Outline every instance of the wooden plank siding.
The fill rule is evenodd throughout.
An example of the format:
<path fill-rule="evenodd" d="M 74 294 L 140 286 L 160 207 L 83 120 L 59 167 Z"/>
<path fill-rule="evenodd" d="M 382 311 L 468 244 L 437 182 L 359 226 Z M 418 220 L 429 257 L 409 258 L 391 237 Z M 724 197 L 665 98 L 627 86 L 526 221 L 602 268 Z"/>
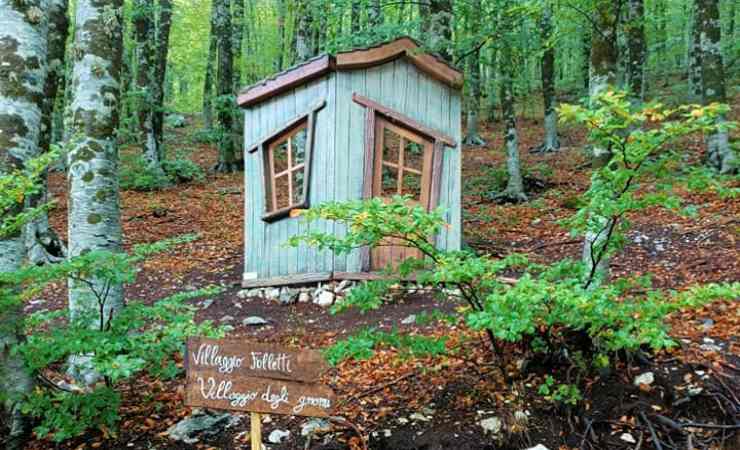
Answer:
<path fill-rule="evenodd" d="M 365 128 L 367 108 L 352 101 L 352 95 L 356 93 L 407 116 L 422 124 L 454 139 L 457 148 L 444 147 L 439 199 L 440 205 L 447 210 L 446 219 L 452 226 L 439 234 L 437 243 L 441 248 L 455 250 L 461 247 L 461 184 L 460 180 L 461 96 L 459 91 L 425 74 L 405 59 L 397 59 L 381 65 L 355 70 L 337 70 L 245 109 L 245 149 L 251 148 L 271 130 L 301 113 L 323 98 L 327 105 L 316 114 L 312 167 L 310 178 L 309 200 L 311 207 L 329 201 L 342 201 L 362 198 L 365 167 Z M 290 236 L 315 231 L 344 235 L 345 230 L 331 222 L 322 221 L 307 225 L 298 218 L 286 218 L 270 223 L 261 220 L 265 205 L 263 179 L 262 151 L 245 152 L 245 274 L 256 274 L 256 279 L 277 279 L 301 274 L 362 273 L 362 252 L 358 250 L 348 255 L 335 255 L 306 246 L 295 249 L 283 245 Z"/>

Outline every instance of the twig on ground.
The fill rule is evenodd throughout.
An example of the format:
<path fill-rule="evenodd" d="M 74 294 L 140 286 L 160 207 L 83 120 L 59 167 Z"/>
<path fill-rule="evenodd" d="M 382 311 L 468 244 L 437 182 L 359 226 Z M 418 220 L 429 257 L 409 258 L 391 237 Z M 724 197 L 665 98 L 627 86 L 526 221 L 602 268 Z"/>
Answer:
<path fill-rule="evenodd" d="M 571 240 L 555 242 L 546 243 L 540 244 L 526 251 L 529 252 L 533 252 L 547 247 L 558 246 L 563 246 L 568 245 L 579 244 L 584 241 L 581 239 L 577 239 L 575 240 Z"/>
<path fill-rule="evenodd" d="M 648 428 L 652 438 L 654 446 L 656 447 L 656 450 L 663 450 L 660 439 L 659 439 L 651 422 L 647 418 L 644 412 L 640 411 L 640 416 Z"/>

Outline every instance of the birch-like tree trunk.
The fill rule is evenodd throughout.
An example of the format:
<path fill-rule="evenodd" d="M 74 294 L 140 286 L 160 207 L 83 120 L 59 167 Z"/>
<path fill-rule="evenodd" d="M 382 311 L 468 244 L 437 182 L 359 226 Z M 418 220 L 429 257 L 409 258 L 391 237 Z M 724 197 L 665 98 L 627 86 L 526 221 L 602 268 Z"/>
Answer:
<path fill-rule="evenodd" d="M 230 0 L 215 0 L 216 16 L 216 33 L 218 46 L 218 75 L 217 90 L 218 94 L 216 110 L 219 134 L 218 148 L 219 152 L 219 159 L 215 171 L 225 173 L 236 171 L 237 166 L 233 136 L 233 108 L 232 104 L 233 72 L 232 38 Z"/>
<path fill-rule="evenodd" d="M 468 57 L 467 71 L 468 91 L 466 99 L 467 129 L 463 142 L 468 145 L 480 146 L 486 144 L 479 132 L 479 116 L 481 91 L 480 48 L 476 48 Z M 472 13 L 468 19 L 469 32 L 474 33 L 480 28 L 480 22 L 478 13 L 481 9 L 481 4 L 480 0 L 475 0 L 471 3 Z"/>
<path fill-rule="evenodd" d="M 510 63 L 501 66 L 501 90 L 502 118 L 505 124 L 505 145 L 507 156 L 507 169 L 508 179 L 505 191 L 496 196 L 498 201 L 520 203 L 528 200 L 524 188 L 520 161 L 518 135 L 516 124 L 514 89 L 514 64 Z M 501 60 L 512 62 L 513 54 L 509 38 L 513 35 L 508 27 L 509 31 L 501 42 Z M 510 27 L 512 25 L 508 24 L 504 26 Z"/>
<path fill-rule="evenodd" d="M 560 147 L 557 129 L 557 119 L 555 91 L 555 51 L 554 42 L 552 42 L 552 9 L 549 1 L 546 1 L 541 22 L 541 38 L 544 48 L 541 61 L 541 75 L 544 109 L 544 142 L 530 151 L 537 153 L 547 153 L 557 151 Z"/>
<path fill-rule="evenodd" d="M 698 17 L 697 27 L 701 37 L 700 46 L 701 51 L 702 99 L 704 104 L 717 103 L 727 103 L 725 74 L 722 56 L 721 25 L 719 11 L 719 0 L 696 0 L 696 13 Z M 729 132 L 725 129 L 721 129 L 706 136 L 706 142 L 708 161 L 709 165 L 721 173 L 731 173 L 738 170 L 738 163 L 729 143 Z M 716 120 L 721 124 L 725 121 L 725 117 L 720 117 Z"/>
<path fill-rule="evenodd" d="M 372 0 L 368 12 L 368 17 L 369 27 L 375 30 L 383 24 L 384 18 L 381 4 L 381 0 Z"/>
<path fill-rule="evenodd" d="M 154 112 L 154 125 L 155 133 L 159 138 L 158 150 L 160 163 L 166 159 L 166 148 L 164 144 L 165 100 L 165 91 L 170 34 L 172 22 L 172 11 L 173 5 L 172 0 L 159 0 L 157 17 L 158 21 L 155 35 L 156 49 L 155 57 L 156 63 L 155 85 L 153 87 L 153 91 L 155 95 L 156 108 Z"/>
<path fill-rule="evenodd" d="M 30 0 L 23 2 L 0 0 L 0 174 L 5 174 L 22 168 L 27 160 L 38 155 L 42 132 L 45 86 L 48 70 L 47 57 L 48 47 L 49 7 L 48 0 Z M 22 305 L 3 302 L 0 306 L 0 396 L 4 401 L 10 431 L 5 448 L 21 449 L 27 428 L 18 401 L 32 389 L 32 379 L 25 367 L 22 357 L 11 352 L 12 347 L 22 341 Z M 21 229 L 5 235 L 0 235 L 0 273 L 14 272 L 20 268 L 25 256 L 25 247 Z M 22 210 L 23 204 L 19 202 L 17 208 L 8 212 L 11 217 L 1 217 L 0 220 L 8 219 Z M 13 288 L 0 285 L 0 289 Z"/>
<path fill-rule="evenodd" d="M 75 50 L 72 80 L 71 127 L 73 144 L 68 156 L 68 211 L 69 253 L 72 258 L 94 250 L 121 251 L 122 234 L 120 220 L 117 129 L 119 114 L 119 88 L 122 51 L 122 0 L 78 0 L 75 22 Z M 85 283 L 72 279 L 68 282 L 71 320 L 90 320 L 89 326 L 99 327 L 124 307 L 123 287 L 102 279 L 91 278 Z M 86 384 L 97 380 L 97 375 L 90 369 L 87 358 L 83 355 L 71 361 L 70 374 Z M 97 313 L 102 305 L 102 315 Z"/>
<path fill-rule="evenodd" d="M 592 43 L 590 59 L 589 94 L 591 100 L 615 84 L 617 63 L 617 29 L 619 17 L 618 4 L 610 0 L 597 0 L 594 16 L 594 26 L 592 30 Z M 582 260 L 590 279 L 587 283 L 591 286 L 598 285 L 608 274 L 608 267 L 609 261 L 601 250 L 604 246 L 610 230 L 614 225 L 612 219 L 607 217 L 593 217 L 592 221 L 593 225 L 590 230 L 586 232 L 582 254 Z M 592 164 L 597 170 L 608 163 L 612 156 L 611 150 L 594 146 Z"/>
<path fill-rule="evenodd" d="M 447 61 L 452 63 L 452 29 L 453 9 L 452 0 L 429 0 L 428 3 L 419 3 L 419 10 L 421 17 L 422 35 L 426 40 L 425 44 L 435 51 Z"/>
<path fill-rule="evenodd" d="M 39 145 L 40 153 L 49 152 L 53 137 L 53 122 L 59 86 L 64 86 L 65 74 L 65 50 L 69 24 L 67 17 L 67 9 L 68 5 L 66 0 L 48 0 L 48 7 L 48 72 L 44 89 L 44 95 L 42 107 L 42 121 Z M 50 226 L 47 213 L 45 210 L 24 228 L 28 262 L 37 265 L 60 262 L 66 255 L 66 247 L 57 234 Z M 27 207 L 35 207 L 49 202 L 48 189 L 48 172 L 44 171 L 41 180 L 41 190 L 27 198 Z"/>
<path fill-rule="evenodd" d="M 626 24 L 627 30 L 628 50 L 627 73 L 627 83 L 634 99 L 640 102 L 644 100 L 645 94 L 645 73 L 646 45 L 644 27 L 644 0 L 629 0 L 628 11 L 628 19 Z"/>
<path fill-rule="evenodd" d="M 155 4 L 153 0 L 134 0 L 134 25 L 136 44 L 136 59 L 137 64 L 136 87 L 139 100 L 137 105 L 140 131 L 143 138 L 143 156 L 149 169 L 163 179 L 166 177 L 160 161 L 162 141 L 162 135 L 158 133 L 159 129 L 157 122 L 159 118 L 158 112 L 161 87 L 158 83 L 159 79 L 158 73 L 159 69 L 157 58 L 157 24 L 155 20 Z"/>
<path fill-rule="evenodd" d="M 688 51 L 688 63 L 689 101 L 699 104 L 702 100 L 702 62 L 701 39 L 701 27 L 699 17 L 695 3 L 692 3 Z"/>
<path fill-rule="evenodd" d="M 313 56 L 312 31 L 313 33 L 313 16 L 307 3 L 299 3 L 297 12 L 298 16 L 297 26 L 295 31 L 296 37 L 296 47 L 295 51 L 296 55 L 297 63 L 301 63 L 309 59 Z"/>
<path fill-rule="evenodd" d="M 217 42 L 216 5 L 212 3 L 210 22 L 209 48 L 207 65 L 204 79 L 203 98 L 203 108 L 204 128 L 207 130 L 213 130 L 213 103 L 214 81 L 216 71 L 217 49 Z"/>

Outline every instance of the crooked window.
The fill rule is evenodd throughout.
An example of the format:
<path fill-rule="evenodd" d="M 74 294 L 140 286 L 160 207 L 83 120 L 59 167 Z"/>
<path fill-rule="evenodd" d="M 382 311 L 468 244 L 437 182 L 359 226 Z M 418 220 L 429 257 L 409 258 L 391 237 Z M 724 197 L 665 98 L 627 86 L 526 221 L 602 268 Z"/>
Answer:
<path fill-rule="evenodd" d="M 317 112 L 325 105 L 325 101 L 321 100 L 304 113 L 292 119 L 264 138 L 251 148 L 250 152 L 260 151 L 262 158 L 265 201 L 265 209 L 262 219 L 269 222 L 289 216 L 291 211 L 295 209 L 305 209 L 309 207 L 309 190 L 311 174 L 311 162 L 313 150 L 315 117 Z"/>

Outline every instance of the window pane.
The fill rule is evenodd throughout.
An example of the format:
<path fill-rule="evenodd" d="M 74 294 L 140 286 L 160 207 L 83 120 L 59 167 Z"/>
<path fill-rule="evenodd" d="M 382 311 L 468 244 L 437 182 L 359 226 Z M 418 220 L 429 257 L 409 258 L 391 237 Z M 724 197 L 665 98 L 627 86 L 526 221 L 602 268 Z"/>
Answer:
<path fill-rule="evenodd" d="M 383 160 L 393 163 L 398 164 L 399 160 L 400 136 L 394 132 L 387 128 L 383 128 Z"/>
<path fill-rule="evenodd" d="M 288 174 L 286 174 L 275 178 L 275 192 L 277 199 L 276 210 L 282 209 L 290 206 L 289 201 L 290 197 L 289 190 L 288 178 Z"/>
<path fill-rule="evenodd" d="M 304 127 L 297 131 L 292 137 L 292 164 L 293 166 L 304 163 L 305 161 L 307 138 L 307 129 L 304 125 Z"/>
<path fill-rule="evenodd" d="M 276 175 L 288 169 L 288 140 L 286 139 L 273 147 L 274 169 Z"/>
<path fill-rule="evenodd" d="M 404 166 L 409 168 L 414 169 L 420 172 L 423 170 L 424 154 L 424 146 L 418 143 L 409 140 L 405 140 L 404 145 Z"/>
<path fill-rule="evenodd" d="M 417 201 L 421 201 L 421 187 L 422 177 L 417 174 L 405 171 L 404 171 L 403 175 L 402 186 L 402 195 L 410 195 L 413 199 Z"/>
<path fill-rule="evenodd" d="M 291 205 L 296 205 L 301 203 L 303 192 L 304 184 L 304 169 L 302 168 L 292 172 L 293 182 L 292 189 L 293 187 L 293 197 Z"/>
<path fill-rule="evenodd" d="M 398 194 L 397 181 L 398 174 L 397 169 L 383 165 L 382 169 L 381 192 L 381 196 L 390 197 Z"/>

